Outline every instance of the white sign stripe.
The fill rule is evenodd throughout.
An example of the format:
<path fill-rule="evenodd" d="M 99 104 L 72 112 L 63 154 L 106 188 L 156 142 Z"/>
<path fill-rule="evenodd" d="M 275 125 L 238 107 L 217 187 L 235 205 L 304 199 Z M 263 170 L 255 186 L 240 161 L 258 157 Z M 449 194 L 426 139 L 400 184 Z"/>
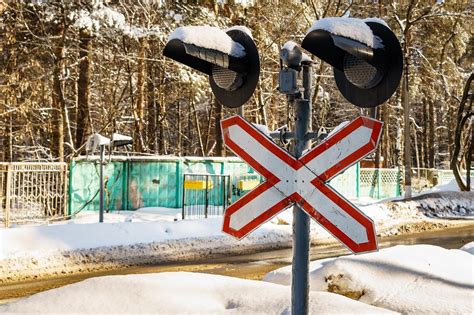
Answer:
<path fill-rule="evenodd" d="M 230 220 L 230 227 L 235 230 L 239 230 L 272 207 L 285 198 L 275 187 L 271 187 L 243 206 L 239 208 L 239 210 L 231 215 Z"/>
<path fill-rule="evenodd" d="M 266 169 L 280 179 L 292 179 L 293 177 L 294 170 L 283 161 L 271 152 L 254 138 L 250 135 L 238 125 L 233 125 L 228 128 L 229 136 L 233 142 L 243 149 L 249 155 Z"/>
<path fill-rule="evenodd" d="M 370 142 L 372 131 L 373 130 L 364 126 L 361 126 L 355 130 L 312 160 L 304 165 L 311 170 L 315 175 L 319 175 L 323 173 L 333 166 L 339 163 L 360 148 L 361 144 L 365 144 Z"/>
<path fill-rule="evenodd" d="M 342 210 L 340 206 L 336 204 L 318 189 L 313 187 L 313 193 L 305 197 L 306 202 L 333 224 L 357 244 L 366 243 L 368 240 L 366 228 L 351 216 Z"/>

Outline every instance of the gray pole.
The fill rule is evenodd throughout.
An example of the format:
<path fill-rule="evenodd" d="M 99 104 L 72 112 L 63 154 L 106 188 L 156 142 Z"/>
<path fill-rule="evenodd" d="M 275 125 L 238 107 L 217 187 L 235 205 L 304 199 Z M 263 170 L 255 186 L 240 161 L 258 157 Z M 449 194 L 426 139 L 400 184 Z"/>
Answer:
<path fill-rule="evenodd" d="M 296 203 L 293 210 L 293 252 L 292 275 L 292 310 L 291 314 L 296 315 L 308 314 L 308 304 L 309 284 L 308 280 L 309 268 L 310 227 L 310 218 Z M 296 99 L 295 104 L 296 119 L 295 132 L 295 157 L 300 158 L 305 150 L 310 148 L 310 140 L 307 139 L 307 134 L 311 126 L 311 113 L 312 109 L 311 100 L 311 65 L 303 65 L 303 75 L 304 99 Z"/>
<path fill-rule="evenodd" d="M 99 222 L 102 223 L 104 218 L 104 175 L 103 171 L 104 163 L 104 152 L 105 147 L 104 145 L 100 145 L 100 194 L 99 199 L 100 207 L 99 218 Z"/>
<path fill-rule="evenodd" d="M 402 93 L 403 97 L 404 123 L 404 147 L 405 169 L 405 198 L 411 198 L 412 196 L 411 170 L 412 166 L 411 138 L 410 129 L 410 108 L 408 86 L 408 76 L 406 71 L 402 83 L 402 87 L 403 91 Z"/>
<path fill-rule="evenodd" d="M 244 117 L 244 105 L 243 105 L 239 107 L 238 106 L 237 113 L 239 116 Z"/>

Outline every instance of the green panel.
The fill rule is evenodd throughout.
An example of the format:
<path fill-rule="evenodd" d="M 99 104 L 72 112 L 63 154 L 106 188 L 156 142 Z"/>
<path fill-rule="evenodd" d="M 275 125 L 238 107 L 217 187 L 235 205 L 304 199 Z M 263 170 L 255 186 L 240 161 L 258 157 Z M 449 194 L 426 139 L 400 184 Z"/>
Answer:
<path fill-rule="evenodd" d="M 225 163 L 224 170 L 224 174 L 231 174 L 231 185 L 232 195 L 231 202 L 234 202 L 249 192 L 247 191 L 241 191 L 237 189 L 237 184 L 239 180 L 246 178 L 254 178 L 259 179 L 262 183 L 265 179 L 253 170 L 249 165 L 244 162 L 238 161 L 229 161 Z"/>
<path fill-rule="evenodd" d="M 179 203 L 178 196 L 176 193 L 178 189 L 177 184 L 179 183 L 177 169 L 178 161 L 129 161 L 129 168 L 128 193 L 128 209 L 133 210 L 144 207 L 176 207 Z"/>
<path fill-rule="evenodd" d="M 227 174 L 231 176 L 230 182 L 231 198 L 233 203 L 249 191 L 241 191 L 237 190 L 237 184 L 240 179 L 258 178 L 261 182 L 265 180 L 245 163 L 234 158 L 214 160 L 210 159 L 194 159 L 178 158 L 170 159 L 143 160 L 113 161 L 106 164 L 104 168 L 106 187 L 106 209 L 111 210 L 127 209 L 131 210 L 143 207 L 182 207 L 183 175 L 187 173 L 200 174 Z M 396 169 L 380 169 L 378 173 L 372 169 L 358 169 L 357 165 L 350 168 L 330 181 L 330 185 L 347 198 L 367 197 L 378 198 L 385 198 L 397 196 L 400 192 L 398 181 L 401 173 Z M 73 213 L 79 210 L 99 210 L 99 166 L 96 160 L 82 160 L 72 161 L 70 167 L 69 204 L 69 212 Z M 210 190 L 217 195 L 214 199 L 220 202 L 220 192 Z"/>
<path fill-rule="evenodd" d="M 185 160 L 183 164 L 183 173 L 186 174 L 221 174 L 222 170 L 222 163 L 224 162 L 218 162 L 206 160 L 198 161 L 187 161 Z"/>
<path fill-rule="evenodd" d="M 81 160 L 71 163 L 70 182 L 69 191 L 70 199 L 69 203 L 70 205 L 69 212 L 73 213 L 80 210 L 99 210 L 99 164 L 94 161 Z M 114 161 L 104 165 L 104 181 L 106 185 L 105 196 L 105 210 L 116 210 L 123 209 L 125 205 L 123 198 L 124 183 L 126 176 L 125 162 Z"/>

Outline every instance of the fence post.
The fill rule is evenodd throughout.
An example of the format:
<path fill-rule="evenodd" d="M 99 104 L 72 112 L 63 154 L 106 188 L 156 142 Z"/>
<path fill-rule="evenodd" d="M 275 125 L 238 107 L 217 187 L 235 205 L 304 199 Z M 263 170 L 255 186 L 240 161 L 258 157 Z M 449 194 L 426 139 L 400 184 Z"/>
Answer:
<path fill-rule="evenodd" d="M 64 190 L 62 196 L 63 194 L 63 203 L 62 201 L 63 207 L 63 216 L 69 215 L 68 214 L 68 198 L 70 197 L 69 195 L 68 188 L 69 184 L 68 169 L 68 165 L 64 163 L 61 177 L 62 177 L 64 181 L 64 185 L 63 188 Z"/>
<path fill-rule="evenodd" d="M 358 161 L 356 164 L 356 197 L 359 198 L 360 198 L 360 166 Z"/>
<path fill-rule="evenodd" d="M 66 214 L 70 215 L 73 213 L 72 206 L 73 199 L 72 196 L 72 181 L 75 170 L 75 167 L 76 163 L 72 158 L 69 164 L 68 184 L 67 191 L 67 203 L 68 213 Z"/>
<path fill-rule="evenodd" d="M 224 214 L 225 210 L 226 187 L 226 175 L 222 176 L 221 187 L 220 187 L 222 190 L 222 214 Z"/>
<path fill-rule="evenodd" d="M 7 229 L 10 225 L 10 219 L 11 199 L 11 190 L 12 170 L 12 164 L 8 163 L 7 167 L 6 186 L 6 191 L 5 218 L 5 226 Z"/>
<path fill-rule="evenodd" d="M 206 182 L 205 199 L 205 218 L 209 217 L 208 216 L 208 203 L 209 205 L 208 197 L 209 193 L 208 195 L 208 175 L 205 176 Z"/>
<path fill-rule="evenodd" d="M 400 167 L 398 167 L 397 178 L 397 197 L 400 196 L 401 196 L 401 171 Z"/>
<path fill-rule="evenodd" d="M 182 218 L 184 221 L 185 217 L 185 190 L 186 174 L 183 175 L 182 196 Z"/>

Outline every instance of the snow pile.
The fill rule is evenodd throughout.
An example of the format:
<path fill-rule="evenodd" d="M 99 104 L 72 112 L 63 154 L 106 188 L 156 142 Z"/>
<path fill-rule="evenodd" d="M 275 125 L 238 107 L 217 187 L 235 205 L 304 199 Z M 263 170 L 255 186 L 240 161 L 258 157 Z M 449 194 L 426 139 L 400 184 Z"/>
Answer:
<path fill-rule="evenodd" d="M 474 257 L 465 251 L 457 250 L 448 250 L 440 247 L 428 245 L 414 245 L 412 246 L 397 246 L 364 255 L 341 257 L 312 262 L 310 268 L 311 290 L 318 291 L 327 291 L 341 294 L 358 300 L 365 303 L 407 314 L 471 314 L 474 296 Z M 265 281 L 288 285 L 291 283 L 291 266 L 271 272 L 264 277 Z"/>
<path fill-rule="evenodd" d="M 452 179 L 452 180 L 445 184 L 439 184 L 435 186 L 429 190 L 422 193 L 423 194 L 432 192 L 449 191 L 460 191 L 459 187 L 455 179 Z M 471 183 L 471 191 L 474 191 L 474 181 L 472 182 Z M 466 178 L 464 176 L 463 181 L 466 182 Z"/>
<path fill-rule="evenodd" d="M 133 265 L 165 263 L 199 260 L 226 255 L 236 255 L 252 253 L 259 251 L 287 248 L 291 246 L 291 226 L 267 223 L 243 240 L 239 241 L 228 235 L 222 233 L 222 218 L 214 218 L 173 222 L 165 221 L 145 221 L 155 215 L 145 213 L 137 217 L 121 215 L 105 214 L 105 222 L 119 221 L 120 223 L 86 223 L 90 220 L 97 222 L 97 215 L 81 217 L 78 221 L 87 224 L 61 224 L 46 226 L 27 226 L 18 228 L 0 229 L 0 283 L 5 283 L 34 278 L 115 269 Z"/>
<path fill-rule="evenodd" d="M 127 246 L 135 244 L 144 244 L 156 242 L 165 243 L 172 240 L 179 240 L 183 243 L 179 247 L 197 251 L 201 247 L 208 248 L 211 241 L 220 241 L 219 245 L 214 244 L 213 247 L 229 246 L 237 241 L 221 232 L 222 218 L 211 218 L 198 220 L 185 220 L 177 222 L 156 221 L 152 222 L 134 222 L 99 224 L 101 223 L 81 224 L 69 224 L 45 226 L 34 226 L 18 228 L 0 229 L 0 237 L 3 242 L 3 251 L 0 255 L 0 259 L 24 257 L 33 257 L 37 258 L 50 255 L 53 253 L 84 249 L 119 246 Z M 281 237 L 291 239 L 291 231 L 285 226 L 274 226 L 270 223 L 253 233 L 253 241 L 257 243 L 268 243 L 281 241 Z"/>
<path fill-rule="evenodd" d="M 474 255 L 474 242 L 471 242 L 461 247 L 460 250 L 466 251 L 467 252 L 473 255 Z"/>
<path fill-rule="evenodd" d="M 182 42 L 195 45 L 199 47 L 216 50 L 235 57 L 240 58 L 246 55 L 244 46 L 232 40 L 230 36 L 220 29 L 216 27 L 206 26 L 186 26 L 184 27 L 180 27 L 174 30 L 169 36 L 168 41 L 175 39 L 181 40 Z"/>
<path fill-rule="evenodd" d="M 432 218 L 465 218 L 474 216 L 474 192 L 438 191 L 440 192 L 425 193 L 406 200 L 396 200 L 386 203 L 389 212 L 393 218 L 400 217 L 410 218 L 408 217 L 421 218 L 425 217 Z"/>
<path fill-rule="evenodd" d="M 379 49 L 384 47 L 383 42 L 378 36 L 375 36 L 369 26 L 362 19 L 345 17 L 328 17 L 315 21 L 307 33 L 309 33 L 315 30 L 324 30 L 332 34 L 349 38 L 365 44 L 372 48 Z M 366 22 L 375 22 L 372 19 Z"/>
<path fill-rule="evenodd" d="M 24 299 L 5 305 L 0 305 L 0 313 L 16 312 L 53 313 L 61 314 L 66 313 L 132 313 L 195 314 L 289 314 L 291 309 L 290 304 L 290 291 L 288 287 L 257 281 L 205 274 L 181 272 L 182 273 L 168 273 L 116 276 L 112 276 L 93 278 L 74 284 L 40 293 Z M 317 314 L 385 314 L 392 313 L 386 310 L 361 303 L 335 294 L 322 292 L 311 292 L 310 297 L 310 313 Z"/>

